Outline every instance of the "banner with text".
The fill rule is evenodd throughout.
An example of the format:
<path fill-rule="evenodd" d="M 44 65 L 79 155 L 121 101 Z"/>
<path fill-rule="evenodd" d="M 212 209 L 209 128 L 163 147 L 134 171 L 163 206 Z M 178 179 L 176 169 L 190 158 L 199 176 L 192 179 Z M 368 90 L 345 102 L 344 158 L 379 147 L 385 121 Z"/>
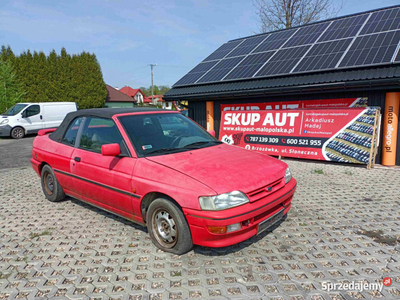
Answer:
<path fill-rule="evenodd" d="M 300 109 L 307 108 L 311 109 L 330 108 L 336 108 L 359 107 L 366 107 L 368 104 L 368 98 L 362 97 L 358 98 L 352 98 L 330 99 L 308 100 L 289 101 L 273 102 L 256 103 L 236 104 L 221 104 L 221 111 L 225 111 L 260 110 L 283 109 Z"/>
<path fill-rule="evenodd" d="M 309 109 L 293 110 L 232 111 L 223 111 L 221 117 L 220 140 L 228 144 L 239 146 L 251 150 L 257 151 L 271 155 L 302 158 L 368 164 L 370 157 L 376 115 L 379 111 L 375 108 L 318 109 L 314 110 Z"/>

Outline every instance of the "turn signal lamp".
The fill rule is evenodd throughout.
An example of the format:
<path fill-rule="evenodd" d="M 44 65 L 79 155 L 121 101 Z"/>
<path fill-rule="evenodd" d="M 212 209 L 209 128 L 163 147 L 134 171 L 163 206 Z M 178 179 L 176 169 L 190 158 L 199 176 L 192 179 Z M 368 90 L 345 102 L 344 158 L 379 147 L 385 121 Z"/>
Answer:
<path fill-rule="evenodd" d="M 208 230 L 212 233 L 219 234 L 223 234 L 239 230 L 241 229 L 241 225 L 240 223 L 237 223 L 226 226 L 207 226 Z"/>
<path fill-rule="evenodd" d="M 207 226 L 208 230 L 212 233 L 219 234 L 223 234 L 227 232 L 227 226 Z"/>

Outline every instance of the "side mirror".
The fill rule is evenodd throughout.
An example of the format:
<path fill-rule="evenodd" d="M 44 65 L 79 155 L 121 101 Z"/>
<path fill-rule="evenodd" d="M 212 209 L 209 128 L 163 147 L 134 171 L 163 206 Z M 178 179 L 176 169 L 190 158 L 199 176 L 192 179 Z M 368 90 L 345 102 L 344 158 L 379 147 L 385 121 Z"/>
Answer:
<path fill-rule="evenodd" d="M 104 156 L 117 156 L 121 154 L 121 152 L 119 144 L 115 143 L 111 144 L 102 145 L 101 150 L 101 154 Z"/>
<path fill-rule="evenodd" d="M 215 137 L 215 130 L 208 130 L 207 132 L 210 134 L 214 137 Z"/>
<path fill-rule="evenodd" d="M 23 117 L 21 118 L 26 118 L 27 116 L 27 111 L 25 110 L 26 111 L 22 112 L 21 116 Z"/>

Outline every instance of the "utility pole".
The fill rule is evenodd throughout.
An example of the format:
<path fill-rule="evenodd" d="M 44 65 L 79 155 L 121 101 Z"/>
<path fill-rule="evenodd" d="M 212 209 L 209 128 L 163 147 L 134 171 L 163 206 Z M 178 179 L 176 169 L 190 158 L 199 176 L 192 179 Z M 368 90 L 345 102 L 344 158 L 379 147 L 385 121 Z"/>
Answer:
<path fill-rule="evenodd" d="M 158 65 L 156 64 L 150 64 L 151 68 L 151 86 L 152 102 L 154 101 L 154 96 L 153 81 L 153 67 Z"/>

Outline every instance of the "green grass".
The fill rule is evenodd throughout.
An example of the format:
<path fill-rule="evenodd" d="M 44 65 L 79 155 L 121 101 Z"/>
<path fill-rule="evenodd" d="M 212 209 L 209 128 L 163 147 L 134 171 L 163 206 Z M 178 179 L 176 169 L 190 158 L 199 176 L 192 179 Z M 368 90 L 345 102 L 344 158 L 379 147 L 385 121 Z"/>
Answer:
<path fill-rule="evenodd" d="M 182 276 L 181 273 L 181 271 L 172 271 L 171 274 L 172 277 Z"/>
<path fill-rule="evenodd" d="M 28 275 L 28 273 L 19 273 L 14 277 L 18 280 L 23 279 L 27 277 Z"/>
<path fill-rule="evenodd" d="M 9 274 L 5 274 L 1 272 L 0 273 L 0 279 L 6 279 L 11 275 Z"/>
<path fill-rule="evenodd" d="M 349 171 L 346 170 L 344 173 L 345 174 L 351 176 L 353 175 L 353 172 Z"/>
<path fill-rule="evenodd" d="M 319 174 L 324 174 L 324 171 L 321 169 L 316 169 L 315 168 L 314 173 Z"/>
<path fill-rule="evenodd" d="M 33 239 L 41 236 L 48 235 L 52 235 L 52 231 L 48 230 L 46 230 L 40 233 L 30 233 L 30 238 Z"/>

